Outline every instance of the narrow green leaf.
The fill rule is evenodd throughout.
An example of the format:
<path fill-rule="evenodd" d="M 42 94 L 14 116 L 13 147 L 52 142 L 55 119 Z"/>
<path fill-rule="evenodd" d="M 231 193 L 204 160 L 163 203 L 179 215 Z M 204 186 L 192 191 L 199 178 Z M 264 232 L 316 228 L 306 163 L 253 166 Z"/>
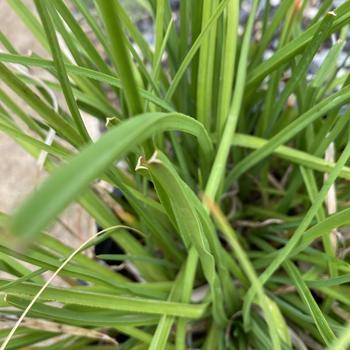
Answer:
<path fill-rule="evenodd" d="M 231 183 L 236 180 L 245 172 L 260 161 L 272 153 L 275 149 L 291 139 L 307 126 L 328 112 L 342 105 L 350 100 L 350 87 L 341 90 L 325 99 L 300 116 L 274 136 L 262 147 L 250 154 L 238 163 L 228 177 L 227 183 Z"/>
<path fill-rule="evenodd" d="M 50 5 L 44 0 L 35 0 L 35 3 L 46 33 L 52 54 L 54 58 L 54 62 L 56 65 L 56 69 L 58 74 L 58 78 L 61 84 L 62 90 L 66 100 L 68 107 L 75 122 L 77 128 L 85 141 L 89 141 L 89 137 L 75 100 L 72 91 L 66 72 L 63 58 L 56 35 L 51 19 L 51 15 L 55 15 L 52 10 Z"/>
<path fill-rule="evenodd" d="M 55 172 L 29 200 L 15 213 L 10 225 L 11 232 L 23 237 L 29 237 L 37 234 L 43 229 L 55 218 L 67 204 L 80 195 L 92 180 L 98 176 L 118 159 L 136 146 L 135 139 L 140 143 L 158 132 L 173 130 L 187 132 L 196 136 L 205 156 L 210 159 L 212 151 L 212 146 L 208 135 L 200 124 L 191 118 L 178 114 L 170 114 L 154 113 L 139 116 L 125 122 L 110 130 L 95 144 L 90 145 L 63 167 Z M 94 159 L 93 165 L 90 160 Z M 118 144 L 114 140 L 119 140 Z"/>
<path fill-rule="evenodd" d="M 180 317 L 184 317 L 192 319 L 200 318 L 205 310 L 206 305 L 194 305 L 170 302 L 152 299 L 135 298 L 118 296 L 111 294 L 91 292 L 86 292 L 79 290 L 49 287 L 44 291 L 39 300 L 46 301 L 55 301 L 73 305 L 78 305 L 108 310 L 123 311 L 133 313 L 160 315 L 170 315 Z M 24 283 L 6 290 L 6 294 L 21 297 L 30 298 L 36 295 L 39 290 L 39 286 L 29 283 Z M 5 281 L 0 281 L 0 287 L 4 285 Z"/>
<path fill-rule="evenodd" d="M 111 44 L 111 51 L 113 62 L 118 71 L 120 77 L 125 90 L 125 94 L 130 114 L 135 115 L 141 113 L 143 110 L 140 96 L 136 86 L 137 86 L 130 57 L 126 47 L 125 40 L 127 40 L 124 34 L 121 26 L 117 8 L 114 2 L 107 0 L 98 0 L 97 3 L 101 12 L 108 35 L 110 46 Z"/>
<path fill-rule="evenodd" d="M 317 327 L 325 342 L 327 346 L 336 339 L 335 336 L 328 323 L 318 306 L 310 291 L 303 280 L 298 270 L 293 263 L 289 262 L 285 262 L 284 265 L 288 273 L 292 278 L 304 302 L 313 318 L 314 322 L 316 323 Z"/>
<path fill-rule="evenodd" d="M 277 156 L 308 168 L 322 172 L 328 173 L 334 168 L 335 164 L 328 162 L 321 158 L 316 157 L 306 152 L 301 151 L 290 147 L 284 146 L 279 146 L 273 150 L 273 154 Z M 253 136 L 236 133 L 231 145 L 247 148 L 256 149 L 260 149 L 268 143 L 268 140 Z M 350 181 L 350 168 L 345 165 L 339 176 L 340 177 Z"/>

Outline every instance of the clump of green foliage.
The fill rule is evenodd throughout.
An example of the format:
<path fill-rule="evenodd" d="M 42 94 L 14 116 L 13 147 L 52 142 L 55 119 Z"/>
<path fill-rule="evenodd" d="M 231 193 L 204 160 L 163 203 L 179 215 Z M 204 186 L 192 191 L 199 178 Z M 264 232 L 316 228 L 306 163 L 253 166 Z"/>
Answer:
<path fill-rule="evenodd" d="M 350 278 L 348 226 L 350 222 L 349 193 L 350 168 L 346 166 L 350 155 L 349 128 L 350 77 L 338 59 L 344 51 L 350 17 L 350 0 L 333 9 L 333 1 L 324 0 L 312 20 L 306 21 L 303 14 L 310 1 L 283 0 L 277 8 L 266 2 L 251 0 L 248 19 L 241 20 L 242 0 L 181 0 L 178 16 L 175 21 L 168 0 L 142 0 L 143 9 L 153 20 L 155 42 L 149 44 L 119 0 L 34 0 L 37 13 L 32 13 L 21 0 L 7 1 L 48 53 L 49 60 L 37 54 L 20 55 L 13 44 L 1 33 L 0 74 L 0 130 L 11 136 L 35 158 L 47 151 L 43 166 L 51 175 L 11 216 L 1 215 L 0 269 L 8 274 L 0 279 L 1 323 L 9 325 L 0 331 L 1 349 L 39 349 L 41 341 L 50 340 L 44 347 L 49 350 L 174 349 L 347 349 L 350 343 Z M 80 203 L 103 230 L 75 250 L 45 232 L 64 209 L 73 201 Z M 97 118 L 108 129 L 97 142 L 92 142 L 82 117 L 82 112 Z M 113 240 L 122 252 L 89 258 L 84 251 L 107 239 Z M 326 47 L 327 54 L 320 67 L 310 75 L 310 67 L 316 54 Z M 58 275 L 65 279 L 67 287 L 53 287 L 51 281 Z M 46 71 L 46 79 L 30 73 L 33 67 Z M 101 180 L 118 190 L 120 195 L 106 191 Z M 32 110 L 28 113 L 13 97 L 14 93 Z M 102 261 L 123 263 L 117 271 Z M 65 104 L 55 105 L 58 95 L 64 96 Z M 55 272 L 48 281 L 42 274 L 48 271 Z M 56 135 L 49 143 L 47 134 Z"/>

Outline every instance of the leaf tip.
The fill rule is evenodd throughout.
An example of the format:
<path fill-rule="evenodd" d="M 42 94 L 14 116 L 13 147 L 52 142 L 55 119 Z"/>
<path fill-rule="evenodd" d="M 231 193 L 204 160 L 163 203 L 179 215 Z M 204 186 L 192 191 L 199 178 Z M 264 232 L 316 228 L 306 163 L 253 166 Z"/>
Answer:
<path fill-rule="evenodd" d="M 149 164 L 162 164 L 161 160 L 159 159 L 158 158 L 158 150 L 155 150 L 151 157 L 148 161 Z"/>
<path fill-rule="evenodd" d="M 138 159 L 137 163 L 135 167 L 135 171 L 143 170 L 147 170 L 149 169 L 145 166 L 146 162 L 144 158 L 142 157 L 144 156 L 140 156 Z"/>

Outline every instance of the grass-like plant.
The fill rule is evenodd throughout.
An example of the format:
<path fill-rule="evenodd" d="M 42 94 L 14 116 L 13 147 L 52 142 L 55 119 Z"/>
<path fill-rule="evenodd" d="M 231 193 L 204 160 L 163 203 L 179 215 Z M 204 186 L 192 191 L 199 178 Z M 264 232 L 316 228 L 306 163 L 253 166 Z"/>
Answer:
<path fill-rule="evenodd" d="M 154 43 L 150 45 L 122 3 L 117 0 L 34 0 L 37 13 L 33 13 L 19 0 L 7 1 L 46 51 L 48 59 L 36 54 L 20 55 L 12 42 L 0 33 L 2 48 L 0 55 L 0 130 L 11 136 L 35 158 L 39 157 L 50 176 L 11 216 L 1 215 L 0 269 L 7 274 L 0 279 L 0 322 L 5 326 L 0 332 L 1 349 L 38 349 L 43 340 L 47 350 L 176 349 L 347 349 L 350 343 L 350 278 L 348 226 L 350 222 L 349 194 L 350 168 L 346 166 L 350 156 L 349 129 L 350 76 L 346 68 L 346 43 L 350 13 L 350 0 L 334 9 L 335 1 L 324 0 L 311 20 L 303 16 L 310 1 L 284 0 L 276 7 L 265 1 L 213 0 L 181 0 L 176 19 L 167 0 L 145 0 L 140 2 L 153 20 Z M 101 231 L 75 250 L 46 232 L 64 209 L 73 201 L 78 202 L 95 220 Z M 97 118 L 107 129 L 97 142 L 92 142 L 84 124 L 82 112 Z M 88 258 L 84 251 L 107 239 L 114 241 L 120 252 Z M 320 49 L 327 53 L 320 67 L 310 70 Z M 51 282 L 58 275 L 65 280 L 66 287 L 53 287 Z M 30 73 L 33 67 L 46 71 L 46 78 Z M 244 18 L 242 8 L 249 3 L 249 18 Z M 57 105 L 58 96 L 64 96 L 65 104 Z M 47 270 L 54 272 L 49 279 L 42 277 Z M 116 190 L 109 193 L 101 180 Z M 117 271 L 102 261 L 119 265 Z"/>

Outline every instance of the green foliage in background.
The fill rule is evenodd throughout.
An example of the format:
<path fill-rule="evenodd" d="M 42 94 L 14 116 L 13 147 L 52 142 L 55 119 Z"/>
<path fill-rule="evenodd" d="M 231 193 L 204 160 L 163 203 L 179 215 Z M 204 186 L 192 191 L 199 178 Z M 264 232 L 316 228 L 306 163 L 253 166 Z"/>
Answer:
<path fill-rule="evenodd" d="M 21 0 L 6 0 L 41 45 L 45 54 L 21 55 L 4 34 L 0 33 L 0 128 L 34 157 L 40 159 L 49 176 L 12 215 L 1 214 L 0 281 L 0 349 L 39 349 L 43 340 L 47 350 L 181 349 L 319 349 L 346 350 L 350 344 L 350 249 L 349 166 L 350 76 L 340 57 L 345 53 L 350 11 L 350 1 L 345 1 L 332 12 L 335 1 L 324 1 L 310 21 L 303 15 L 311 1 L 284 0 L 276 8 L 266 1 L 251 0 L 248 19 L 242 20 L 243 8 L 248 3 L 237 0 L 181 0 L 176 19 L 167 0 L 145 0 L 132 3 L 116 0 L 34 0 L 36 11 L 32 12 Z M 77 201 L 91 216 L 102 230 L 75 250 L 48 233 L 66 206 Z M 85 114 L 96 118 L 106 130 L 98 141 L 92 142 L 84 120 Z M 111 253 L 90 257 L 94 245 L 111 238 L 120 248 L 120 254 Z M 153 24 L 154 40 L 151 44 L 139 29 L 140 16 L 145 15 Z M 322 50 L 327 52 L 321 66 L 310 74 L 316 56 Z M 61 288 L 51 281 L 63 280 Z M 116 269 L 103 261 L 115 262 Z M 137 16 L 129 15 L 137 6 Z M 106 183 L 116 191 L 106 191 Z"/>

